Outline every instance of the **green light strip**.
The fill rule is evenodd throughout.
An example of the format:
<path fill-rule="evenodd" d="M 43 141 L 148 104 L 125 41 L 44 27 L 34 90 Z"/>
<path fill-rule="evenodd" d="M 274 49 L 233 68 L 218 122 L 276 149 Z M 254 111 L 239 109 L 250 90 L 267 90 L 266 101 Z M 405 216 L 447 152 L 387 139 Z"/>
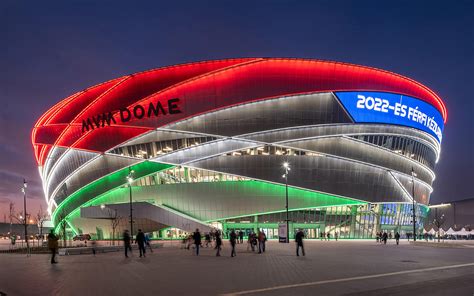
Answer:
<path fill-rule="evenodd" d="M 54 225 L 58 224 L 57 217 L 59 213 L 64 211 L 67 216 L 74 210 L 82 206 L 94 197 L 99 196 L 107 192 L 124 185 L 127 183 L 126 178 L 129 172 L 129 167 L 127 167 L 115 172 L 93 182 L 83 187 L 75 192 L 60 203 L 53 213 L 52 218 Z M 172 167 L 171 165 L 154 162 L 146 161 L 130 166 L 130 169 L 134 170 L 135 181 L 153 173 Z"/>
<path fill-rule="evenodd" d="M 317 208 L 325 208 L 337 206 L 362 205 L 367 204 L 367 202 L 325 193 L 297 188 L 288 185 L 289 211 L 307 210 Z M 240 183 L 247 183 L 255 190 L 262 193 L 271 192 L 275 196 L 286 196 L 286 190 L 285 185 L 281 185 L 263 181 L 249 180 L 251 181 L 236 181 Z M 287 210 L 283 209 L 281 210 L 263 212 L 257 212 L 223 218 L 226 219 L 233 219 L 257 215 L 261 215 L 285 212 Z M 313 205 L 307 207 L 291 208 L 291 198 L 306 199 Z M 222 218 L 218 219 L 215 219 L 204 221 L 208 223 L 223 220 Z"/>

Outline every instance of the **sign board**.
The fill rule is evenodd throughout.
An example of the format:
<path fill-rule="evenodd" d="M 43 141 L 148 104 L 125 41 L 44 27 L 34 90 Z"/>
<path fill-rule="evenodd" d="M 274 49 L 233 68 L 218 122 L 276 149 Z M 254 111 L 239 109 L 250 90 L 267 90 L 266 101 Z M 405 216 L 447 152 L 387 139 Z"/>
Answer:
<path fill-rule="evenodd" d="M 286 243 L 287 241 L 287 224 L 285 223 L 281 223 L 279 224 L 278 225 L 278 232 L 279 242 L 282 243 Z"/>
<path fill-rule="evenodd" d="M 435 137 L 440 144 L 442 140 L 442 132 L 444 128 L 444 121 L 442 116 L 436 108 L 421 100 L 407 96 L 398 94 L 379 92 L 335 92 L 336 96 L 356 123 L 384 123 L 412 127 L 426 132 Z"/>

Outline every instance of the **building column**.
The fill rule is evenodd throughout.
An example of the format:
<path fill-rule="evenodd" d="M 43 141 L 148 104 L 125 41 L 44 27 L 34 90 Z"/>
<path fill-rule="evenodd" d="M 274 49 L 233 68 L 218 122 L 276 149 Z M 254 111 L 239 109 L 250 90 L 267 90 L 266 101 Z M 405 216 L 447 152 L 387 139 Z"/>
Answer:
<path fill-rule="evenodd" d="M 186 183 L 190 183 L 189 178 L 189 169 L 186 167 L 184 167 L 184 174 Z"/>
<path fill-rule="evenodd" d="M 253 228 L 254 233 L 258 233 L 258 215 L 255 215 L 254 218 L 254 228 L 253 226 L 254 230 Z"/>
<path fill-rule="evenodd" d="M 357 210 L 357 206 L 350 206 L 350 216 L 351 218 L 349 236 L 348 238 L 354 238 L 355 236 L 356 218 Z"/>

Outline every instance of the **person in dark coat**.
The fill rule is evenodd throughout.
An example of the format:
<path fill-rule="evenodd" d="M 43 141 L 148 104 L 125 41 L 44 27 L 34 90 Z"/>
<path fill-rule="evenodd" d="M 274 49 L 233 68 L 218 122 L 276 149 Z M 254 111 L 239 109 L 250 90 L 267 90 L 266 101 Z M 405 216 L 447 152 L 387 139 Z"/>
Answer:
<path fill-rule="evenodd" d="M 253 232 L 249 235 L 251 246 L 252 252 L 254 252 L 257 245 L 257 237 L 255 233 Z"/>
<path fill-rule="evenodd" d="M 220 231 L 217 231 L 215 234 L 216 247 L 217 251 L 216 256 L 220 256 L 220 253 L 222 242 Z"/>
<path fill-rule="evenodd" d="M 397 232 L 395 234 L 396 244 L 399 245 L 400 234 Z"/>
<path fill-rule="evenodd" d="M 58 241 L 59 239 L 55 234 L 53 229 L 51 229 L 50 233 L 49 233 L 47 238 L 48 240 L 48 248 L 50 249 L 51 253 L 51 264 L 55 264 L 58 262 L 55 260 L 58 247 Z"/>
<path fill-rule="evenodd" d="M 145 244 L 148 248 L 149 246 L 150 252 L 154 253 L 153 252 L 152 246 L 151 244 L 151 240 L 148 234 L 149 233 L 145 233 Z"/>
<path fill-rule="evenodd" d="M 232 248 L 231 251 L 231 257 L 237 256 L 236 255 L 235 247 L 237 240 L 237 236 L 234 230 L 232 230 L 230 234 L 230 243 Z"/>
<path fill-rule="evenodd" d="M 198 257 L 199 253 L 199 249 L 201 244 L 201 235 L 199 231 L 199 229 L 195 229 L 197 230 L 193 233 L 193 238 L 196 249 L 196 254 Z"/>
<path fill-rule="evenodd" d="M 244 232 L 242 231 L 239 232 L 240 244 L 243 244 Z"/>
<path fill-rule="evenodd" d="M 207 249 L 211 243 L 211 237 L 210 233 L 206 233 L 205 236 L 205 240 L 206 244 L 205 245 Z"/>
<path fill-rule="evenodd" d="M 296 253 L 298 257 L 299 255 L 299 250 L 301 247 L 302 253 L 302 255 L 305 256 L 305 253 L 303 244 L 304 232 L 301 230 L 300 230 L 296 233 L 295 240 L 297 246 L 296 249 Z"/>
<path fill-rule="evenodd" d="M 131 238 L 127 229 L 123 233 L 123 239 L 125 251 L 125 257 L 129 258 L 128 257 L 128 251 L 132 252 L 131 251 Z"/>
<path fill-rule="evenodd" d="M 139 230 L 138 228 L 138 232 L 135 239 L 135 243 L 138 244 L 139 251 L 140 253 L 140 257 L 145 257 L 145 252 L 146 252 L 145 248 L 145 244 L 146 238 L 145 240 L 145 235 L 140 228 Z"/>
<path fill-rule="evenodd" d="M 263 252 L 265 252 L 265 244 L 266 240 L 267 240 L 264 232 L 263 231 L 259 231 L 258 238 L 258 244 L 259 254 Z"/>
<path fill-rule="evenodd" d="M 382 239 L 384 244 L 386 244 L 387 243 L 388 235 L 385 231 L 382 235 Z"/>

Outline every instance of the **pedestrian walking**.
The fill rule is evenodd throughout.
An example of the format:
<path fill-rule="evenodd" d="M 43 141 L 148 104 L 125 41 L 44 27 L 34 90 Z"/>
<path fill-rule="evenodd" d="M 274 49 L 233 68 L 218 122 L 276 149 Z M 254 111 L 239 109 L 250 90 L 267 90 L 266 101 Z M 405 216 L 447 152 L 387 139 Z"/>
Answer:
<path fill-rule="evenodd" d="M 259 252 L 257 253 L 262 254 L 260 253 L 265 252 L 265 245 L 266 237 L 263 231 L 259 231 L 258 238 L 258 244 Z"/>
<path fill-rule="evenodd" d="M 305 236 L 303 231 L 301 230 L 299 230 L 296 234 L 295 238 L 296 246 L 296 255 L 299 256 L 299 251 L 300 247 L 302 251 L 302 255 L 305 256 L 305 252 L 303 244 L 303 239 Z"/>
<path fill-rule="evenodd" d="M 148 234 L 149 233 L 145 233 L 145 244 L 148 248 L 149 246 L 150 252 L 152 252 L 153 254 L 153 250 L 151 244 L 151 240 Z"/>
<path fill-rule="evenodd" d="M 395 234 L 396 244 L 399 245 L 400 234 L 397 232 Z"/>
<path fill-rule="evenodd" d="M 193 238 L 193 234 L 191 234 L 187 236 L 186 241 L 187 239 L 186 244 L 186 249 L 189 250 L 192 244 Z"/>
<path fill-rule="evenodd" d="M 196 254 L 198 257 L 199 253 L 199 249 L 201 245 L 201 235 L 198 228 L 196 230 L 193 235 L 193 238 L 196 250 Z"/>
<path fill-rule="evenodd" d="M 258 243 L 257 234 L 253 232 L 252 232 L 251 236 L 252 240 L 252 251 L 254 252 L 256 249 Z"/>
<path fill-rule="evenodd" d="M 252 233 L 249 233 L 249 236 L 247 238 L 247 252 L 252 246 Z"/>
<path fill-rule="evenodd" d="M 237 240 L 237 236 L 234 230 L 232 230 L 230 234 L 230 239 L 231 249 L 232 247 L 231 252 L 231 257 L 237 256 L 236 255 L 235 247 Z"/>
<path fill-rule="evenodd" d="M 211 242 L 211 235 L 208 233 L 206 233 L 205 236 L 206 248 L 210 246 L 209 245 Z"/>
<path fill-rule="evenodd" d="M 135 239 L 135 243 L 138 244 L 139 251 L 140 255 L 140 257 L 146 257 L 145 254 L 146 250 L 145 249 L 145 236 L 141 229 L 138 229 L 138 232 Z"/>
<path fill-rule="evenodd" d="M 248 241 L 247 250 L 249 250 L 249 246 L 252 252 L 256 251 L 255 250 L 255 246 L 257 245 L 257 240 L 256 236 L 254 232 L 250 232 L 248 236 Z"/>
<path fill-rule="evenodd" d="M 330 233 L 328 231 L 327 236 L 327 240 L 330 241 Z"/>
<path fill-rule="evenodd" d="M 216 249 L 217 249 L 216 256 L 221 256 L 220 254 L 222 242 L 220 231 L 218 231 L 215 233 Z"/>
<path fill-rule="evenodd" d="M 48 240 L 48 248 L 50 249 L 51 253 L 51 264 L 55 264 L 57 263 L 56 259 L 56 255 L 58 248 L 58 241 L 59 239 L 55 234 L 53 229 L 51 229 L 50 233 L 49 233 L 47 238 Z"/>
<path fill-rule="evenodd" d="M 183 249 L 187 249 L 187 243 L 188 239 L 187 236 L 183 236 L 182 239 L 182 244 L 181 248 Z"/>
<path fill-rule="evenodd" d="M 239 232 L 240 244 L 243 244 L 244 232 L 242 231 Z"/>
<path fill-rule="evenodd" d="M 90 242 L 91 245 L 93 256 L 96 256 L 96 242 L 95 240 L 91 240 L 91 244 Z"/>
<path fill-rule="evenodd" d="M 128 258 L 128 251 L 132 252 L 131 251 L 131 238 L 127 229 L 123 233 L 123 238 L 125 253 L 125 257 Z"/>
<path fill-rule="evenodd" d="M 335 232 L 335 240 L 338 241 L 338 232 Z"/>
<path fill-rule="evenodd" d="M 383 243 L 386 244 L 387 243 L 388 235 L 385 231 L 382 236 Z"/>

